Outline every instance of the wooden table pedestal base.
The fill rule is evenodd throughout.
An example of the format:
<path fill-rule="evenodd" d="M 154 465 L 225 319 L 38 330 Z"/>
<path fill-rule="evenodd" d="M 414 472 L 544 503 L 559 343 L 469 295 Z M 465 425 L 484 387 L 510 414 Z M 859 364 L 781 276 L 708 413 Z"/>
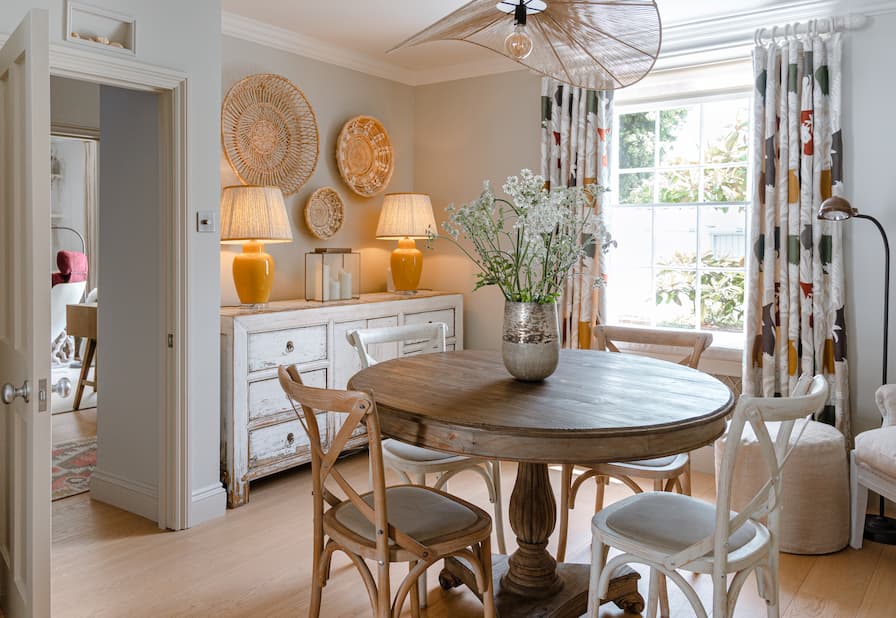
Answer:
<path fill-rule="evenodd" d="M 589 565 L 557 563 L 556 572 L 563 585 L 557 593 L 541 598 L 535 598 L 517 595 L 502 589 L 501 581 L 508 568 L 507 555 L 494 555 L 492 567 L 497 615 L 501 618 L 577 618 L 587 611 Z M 612 602 L 625 611 L 636 614 L 644 610 L 644 600 L 638 591 L 637 585 L 640 575 L 629 567 L 621 567 L 610 583 L 607 599 L 600 603 Z M 448 558 L 445 562 L 445 567 L 439 575 L 439 581 L 443 588 L 448 589 L 464 584 L 476 592 L 474 575 L 460 559 Z"/>

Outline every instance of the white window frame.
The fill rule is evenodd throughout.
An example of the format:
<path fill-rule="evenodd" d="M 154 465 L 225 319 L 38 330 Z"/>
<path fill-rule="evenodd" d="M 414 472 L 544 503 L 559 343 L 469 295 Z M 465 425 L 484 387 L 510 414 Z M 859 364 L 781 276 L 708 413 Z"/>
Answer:
<path fill-rule="evenodd" d="M 655 245 L 654 241 L 656 208 L 696 207 L 696 264 L 694 268 L 663 267 L 663 270 L 679 270 L 695 273 L 696 281 L 695 310 L 697 314 L 697 324 L 692 328 L 676 328 L 682 330 L 712 333 L 714 340 L 714 346 L 739 350 L 743 348 L 745 331 L 722 331 L 697 328 L 701 320 L 702 293 L 701 274 L 708 272 L 727 272 L 743 270 L 746 274 L 746 261 L 741 269 L 702 266 L 700 232 L 701 212 L 704 207 L 744 207 L 745 256 L 749 252 L 751 245 L 749 224 L 752 201 L 754 174 L 752 155 L 753 149 L 752 126 L 747 130 L 750 137 L 746 165 L 746 188 L 745 201 L 733 202 L 703 202 L 704 188 L 703 174 L 699 176 L 698 202 L 662 203 L 649 203 L 625 206 L 625 208 L 651 208 L 651 235 L 650 249 L 651 298 L 655 299 L 657 267 L 655 257 Z M 736 99 L 745 99 L 749 100 L 748 113 L 752 108 L 752 90 L 748 88 L 739 88 L 722 93 L 703 95 L 664 97 L 630 104 L 618 103 L 614 109 L 613 126 L 618 128 L 613 132 L 611 181 L 610 208 L 619 208 L 619 188 L 620 166 L 619 156 L 620 116 L 630 114 L 665 110 Z M 719 169 L 729 167 L 744 167 L 744 163 L 708 164 L 704 162 L 703 138 L 704 118 L 701 110 L 699 163 L 695 165 L 669 166 L 660 166 L 659 149 L 655 147 L 653 168 L 626 168 L 628 173 L 647 172 L 654 173 L 654 196 L 657 191 L 661 173 L 682 170 Z M 655 135 L 659 136 L 660 115 L 657 113 Z M 655 327 L 656 317 L 655 312 L 651 316 L 651 325 Z M 611 269 L 608 274 L 612 283 L 613 274 Z"/>

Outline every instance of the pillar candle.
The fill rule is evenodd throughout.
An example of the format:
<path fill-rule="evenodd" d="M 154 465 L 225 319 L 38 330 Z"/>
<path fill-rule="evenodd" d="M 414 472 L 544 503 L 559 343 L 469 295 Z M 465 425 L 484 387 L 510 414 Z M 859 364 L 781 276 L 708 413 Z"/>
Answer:
<path fill-rule="evenodd" d="M 340 285 L 339 281 L 331 279 L 329 282 L 329 298 L 332 300 L 336 300 L 341 298 L 341 294 Z"/>
<path fill-rule="evenodd" d="M 352 299 L 352 274 L 346 271 L 342 271 L 339 276 L 340 290 L 340 299 Z"/>

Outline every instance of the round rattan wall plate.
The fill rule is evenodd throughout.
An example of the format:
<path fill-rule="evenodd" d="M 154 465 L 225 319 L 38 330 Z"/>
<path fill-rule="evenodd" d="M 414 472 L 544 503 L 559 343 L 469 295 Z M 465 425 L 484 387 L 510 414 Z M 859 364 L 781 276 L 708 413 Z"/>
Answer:
<path fill-rule="evenodd" d="M 318 129 L 313 110 L 301 91 L 285 77 L 273 74 L 255 74 L 247 77 L 234 84 L 225 96 L 222 107 L 222 146 L 230 165 L 242 182 L 248 184 L 280 187 L 284 195 L 294 194 L 309 179 L 316 167 L 319 151 Z"/>
<path fill-rule="evenodd" d="M 306 224 L 313 235 L 320 239 L 330 239 L 341 227 L 344 220 L 344 207 L 341 197 L 332 187 L 321 187 L 313 192 L 306 203 L 304 213 Z"/>
<path fill-rule="evenodd" d="M 383 191 L 388 184 L 394 171 L 394 150 L 390 139 L 385 129 L 377 119 L 369 116 L 358 116 L 348 121 L 343 127 L 338 137 L 336 153 L 339 171 L 346 184 L 356 193 L 365 197 L 372 197 Z"/>

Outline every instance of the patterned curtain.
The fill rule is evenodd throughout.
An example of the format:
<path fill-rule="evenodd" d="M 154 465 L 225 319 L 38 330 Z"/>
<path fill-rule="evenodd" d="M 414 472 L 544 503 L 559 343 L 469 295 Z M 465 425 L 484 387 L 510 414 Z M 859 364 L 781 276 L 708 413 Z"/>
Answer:
<path fill-rule="evenodd" d="M 610 172 L 610 143 L 613 114 L 613 93 L 588 90 L 570 86 L 549 78 L 542 78 L 542 147 L 541 174 L 550 186 L 586 186 L 590 184 L 608 187 Z M 605 313 L 605 301 L 600 288 L 592 287 L 590 278 L 579 276 L 583 273 L 606 279 L 600 251 L 594 249 L 593 245 L 574 270 L 575 274 L 569 278 L 559 306 L 561 310 L 563 343 L 566 348 L 590 348 L 591 328 Z M 594 208 L 595 217 L 601 216 L 600 197 L 599 193 Z"/>
<path fill-rule="evenodd" d="M 816 219 L 822 200 L 843 193 L 841 114 L 841 36 L 836 33 L 827 37 L 816 36 L 758 47 L 753 52 L 755 79 L 753 161 L 756 172 L 750 228 L 754 249 L 748 272 L 747 313 L 747 341 L 751 347 L 744 368 L 744 393 L 771 396 L 788 394 L 802 372 L 827 376 L 831 397 L 818 419 L 834 425 L 851 441 L 848 397 L 842 225 Z"/>

